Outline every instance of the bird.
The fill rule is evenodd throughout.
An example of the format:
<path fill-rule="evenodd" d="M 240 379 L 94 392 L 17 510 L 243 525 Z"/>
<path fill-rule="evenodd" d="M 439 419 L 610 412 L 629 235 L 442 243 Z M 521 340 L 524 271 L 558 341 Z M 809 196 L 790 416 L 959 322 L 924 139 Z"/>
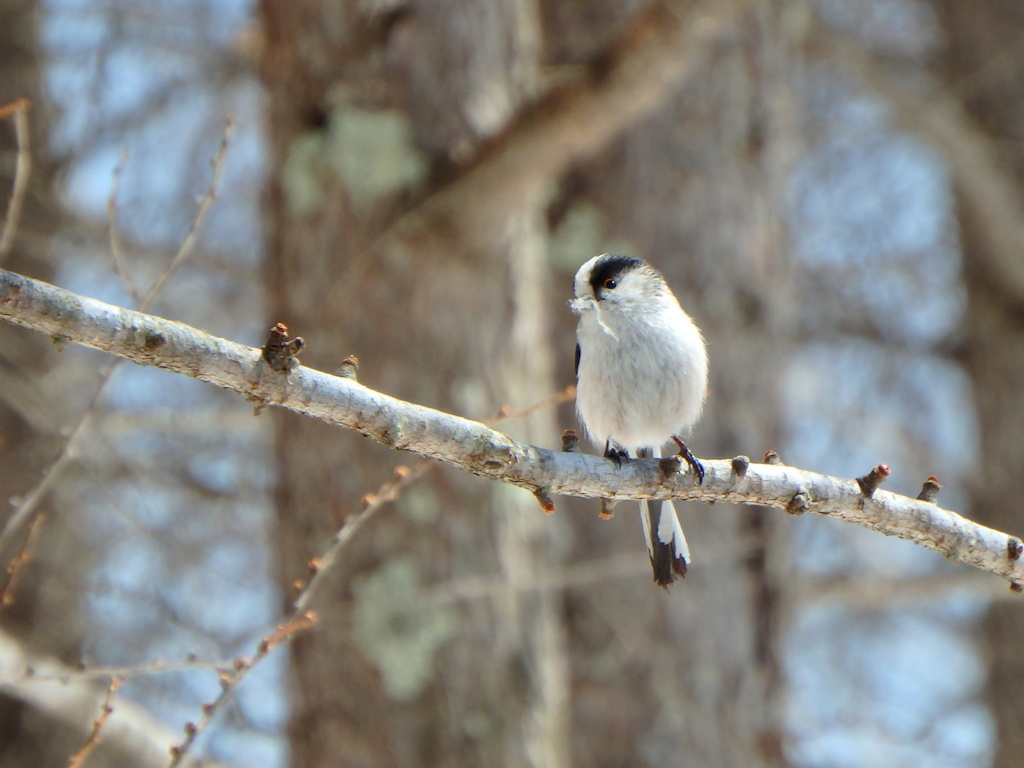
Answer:
<path fill-rule="evenodd" d="M 604 455 L 619 464 L 634 458 L 660 457 L 662 446 L 673 440 L 699 483 L 703 482 L 704 468 L 683 441 L 701 415 L 707 391 L 708 361 L 705 342 L 699 328 L 681 306 L 661 273 L 646 261 L 629 255 L 606 253 L 591 258 L 576 272 L 570 308 L 579 316 L 576 334 L 576 410 L 585 432 L 595 444 L 604 446 Z M 673 503 L 640 501 L 641 518 L 655 583 L 667 589 L 677 578 L 685 576 L 692 557 Z"/>

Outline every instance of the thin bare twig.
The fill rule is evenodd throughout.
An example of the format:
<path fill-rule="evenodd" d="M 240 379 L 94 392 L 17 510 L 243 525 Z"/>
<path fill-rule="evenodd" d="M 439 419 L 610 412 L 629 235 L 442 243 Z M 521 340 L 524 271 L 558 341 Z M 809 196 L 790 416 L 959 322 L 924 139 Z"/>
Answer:
<path fill-rule="evenodd" d="M 359 513 L 349 517 L 335 535 L 324 553 L 309 562 L 310 578 L 295 585 L 299 591 L 291 609 L 276 629 L 261 640 L 253 659 L 238 658 L 229 667 L 220 669 L 221 692 L 214 701 L 204 704 L 201 709 L 202 716 L 198 722 L 188 722 L 185 726 L 185 741 L 172 748 L 172 760 L 169 768 L 176 768 L 187 755 L 198 737 L 211 723 L 216 714 L 231 698 L 244 677 L 279 645 L 289 640 L 298 632 L 313 626 L 317 620 L 316 614 L 308 607 L 329 570 L 337 563 L 340 552 L 353 538 L 357 532 L 373 515 L 387 504 L 397 499 L 403 490 L 426 473 L 430 465 L 424 462 L 413 471 L 403 466 L 396 467 L 394 481 L 384 485 L 375 493 L 364 496 L 364 507 Z"/>
<path fill-rule="evenodd" d="M 111 679 L 99 714 L 94 722 L 89 735 L 69 761 L 68 768 L 81 768 L 90 754 L 99 743 L 101 731 L 113 711 L 112 702 L 114 696 L 123 682 L 121 678 L 115 676 Z"/>
<path fill-rule="evenodd" d="M 16 506 L 14 511 L 0 532 L 0 553 L 6 551 L 23 526 L 29 522 L 43 500 L 73 457 L 73 446 L 87 423 L 92 417 L 108 382 L 122 361 L 114 360 L 107 363 L 102 373 L 96 390 L 89 403 L 69 430 L 59 453 L 52 463 L 45 469 L 38 483 Z"/>
<path fill-rule="evenodd" d="M 91 729 L 91 722 L 83 717 L 83 713 L 94 711 L 109 681 L 99 688 L 92 679 L 83 679 L 86 675 L 55 658 L 39 652 L 0 628 L 0 686 L 5 697 L 22 702 L 46 716 L 47 720 L 76 734 L 80 744 L 86 739 Z M 175 741 L 177 734 L 170 731 L 142 707 L 122 697 L 108 717 L 102 732 L 103 743 L 130 757 L 131 768 L 166 768 L 169 748 Z M 215 768 L 221 764 L 212 758 L 201 762 L 204 768 Z M 191 768 L 198 768 L 199 761 L 187 761 L 185 765 Z"/>
<path fill-rule="evenodd" d="M 315 592 L 327 571 L 336 563 L 340 552 L 361 528 L 380 508 L 399 499 L 403 492 L 428 473 L 427 472 L 438 464 L 426 458 L 412 468 L 401 465 L 395 468 L 395 480 L 384 485 L 375 493 L 370 493 L 363 497 L 364 507 L 359 513 L 348 518 L 335 535 L 329 548 L 318 558 L 310 562 L 311 577 L 303 584 L 298 584 L 299 592 L 293 605 L 293 612 L 302 612 L 308 608 Z M 526 418 L 541 409 L 562 403 L 574 396 L 575 388 L 571 386 L 519 410 L 513 410 L 506 405 L 501 408 L 497 417 L 486 422 L 490 426 L 516 419 Z"/>
<path fill-rule="evenodd" d="M 120 187 L 120 180 L 127 162 L 128 155 L 126 147 L 122 147 L 117 164 L 113 170 L 111 189 L 107 202 L 108 224 L 108 238 L 115 269 L 129 294 L 137 306 L 141 305 L 143 298 L 141 291 L 129 274 L 123 255 L 123 251 L 118 224 L 118 205 L 117 200 Z"/>
<path fill-rule="evenodd" d="M 576 386 L 570 385 L 562 390 L 519 410 L 514 410 L 506 404 L 500 408 L 498 414 L 495 418 L 483 422 L 489 426 L 495 426 L 508 421 L 527 418 L 539 410 L 557 405 L 575 399 Z"/>
<path fill-rule="evenodd" d="M 436 463 L 425 459 L 413 469 L 400 464 L 394 471 L 394 480 L 381 486 L 376 492 L 363 496 L 363 510 L 349 517 L 335 534 L 327 550 L 309 562 L 310 577 L 294 585 L 298 591 L 291 610 L 276 631 L 262 642 L 253 660 L 237 660 L 231 667 L 231 672 L 221 671 L 222 692 L 214 702 L 204 705 L 202 709 L 203 717 L 198 723 L 188 723 L 185 728 L 186 740 L 173 749 L 172 768 L 185 757 L 198 735 L 209 725 L 217 711 L 230 699 L 242 678 L 277 645 L 293 636 L 296 632 L 315 623 L 317 615 L 309 610 L 314 597 L 328 573 L 338 563 L 340 554 L 369 519 L 385 506 L 399 499 L 403 492 L 425 475 Z M 496 422 L 525 417 L 542 408 L 562 402 L 570 395 L 569 388 L 518 411 L 504 408 Z"/>
<path fill-rule="evenodd" d="M 296 634 L 315 625 L 318 617 L 312 611 L 296 614 L 293 610 L 293 615 L 260 641 L 252 659 L 241 657 L 237 658 L 230 669 L 224 670 L 220 673 L 221 692 L 214 700 L 203 705 L 201 709 L 202 715 L 198 722 L 188 721 L 185 726 L 185 739 L 179 744 L 171 747 L 171 761 L 168 768 L 176 768 L 182 764 L 198 736 L 206 729 L 220 710 L 226 705 L 245 676 L 275 649 L 292 638 Z"/>
<path fill-rule="evenodd" d="M 207 671 L 212 670 L 220 673 L 232 668 L 235 660 L 203 660 L 194 658 L 176 661 L 155 661 L 148 664 L 67 668 L 57 673 L 40 673 L 32 668 L 26 671 L 20 681 L 51 682 L 67 683 L 78 680 L 82 681 L 108 679 L 116 677 L 126 680 L 133 678 L 186 671 Z"/>
<path fill-rule="evenodd" d="M 200 202 L 191 227 L 175 256 L 147 292 L 139 306 L 139 311 L 146 312 L 154 299 L 158 296 L 166 282 L 193 252 L 198 241 L 198 235 L 210 209 L 217 197 L 217 191 L 231 137 L 234 131 L 233 121 L 227 119 L 219 148 L 211 163 L 211 175 L 208 187 Z"/>
<path fill-rule="evenodd" d="M 297 615 L 307 610 L 326 573 L 337 563 L 339 553 L 352 539 L 357 532 L 374 514 L 387 504 L 397 500 L 403 491 L 426 474 L 433 464 L 425 460 L 413 469 L 403 466 L 395 467 L 395 480 L 382 486 L 376 493 L 371 493 L 364 496 L 364 508 L 358 513 L 349 517 L 334 536 L 331 544 L 323 554 L 309 563 L 311 575 L 305 583 L 297 584 L 299 591 L 293 605 L 291 615 Z"/>
<path fill-rule="evenodd" d="M 395 479 L 363 497 L 364 507 L 359 513 L 349 517 L 335 535 L 329 548 L 319 557 L 310 562 L 311 577 L 305 582 L 297 585 L 299 591 L 293 605 L 293 613 L 300 613 L 308 608 L 315 592 L 324 578 L 324 574 L 334 566 L 340 552 L 368 520 L 382 507 L 399 499 L 403 493 L 438 464 L 426 458 L 412 468 L 400 465 L 394 469 Z M 571 386 L 521 409 L 514 410 L 507 406 L 500 408 L 498 417 L 484 422 L 491 426 L 516 419 L 526 418 L 541 409 L 559 404 L 574 396 L 575 388 Z"/>
<path fill-rule="evenodd" d="M 29 99 L 23 98 L 0 107 L 0 120 L 12 115 L 14 119 L 16 139 L 18 148 L 15 175 L 6 218 L 0 237 L 0 264 L 4 261 L 12 249 L 28 187 L 28 182 L 31 170 L 30 128 L 28 114 L 31 103 Z"/>
<path fill-rule="evenodd" d="M 73 447 L 97 408 L 105 389 L 121 361 L 115 360 L 108 364 L 102 373 L 96 390 L 88 405 L 66 433 L 66 438 L 59 453 L 54 460 L 44 471 L 39 482 L 24 498 L 7 521 L 0 535 L 0 554 L 12 546 L 13 539 L 29 520 L 41 501 L 52 487 L 72 458 Z M 184 262 L 193 251 L 196 245 L 198 233 L 216 196 L 217 189 L 233 128 L 230 119 L 226 124 L 218 151 L 211 162 L 212 171 L 209 186 L 200 202 L 191 227 L 177 253 L 139 302 L 139 311 L 146 311 L 159 294 L 168 279 Z"/>
<path fill-rule="evenodd" d="M 26 98 L 21 98 L 0 106 L 0 120 L 5 119 L 19 111 L 26 109 L 31 106 L 30 100 Z"/>
<path fill-rule="evenodd" d="M 33 520 L 26 537 L 18 554 L 12 558 L 7 567 L 8 577 L 6 582 L 0 592 L 0 608 L 12 604 L 14 600 L 14 592 L 20 575 L 23 569 L 31 559 L 31 553 L 39 534 L 45 516 L 39 515 Z"/>
<path fill-rule="evenodd" d="M 185 728 L 186 740 L 173 749 L 171 768 L 175 767 L 186 755 L 197 737 L 209 725 L 217 711 L 230 699 L 242 678 L 277 645 L 289 639 L 298 631 L 316 623 L 316 614 L 308 609 L 327 574 L 339 561 L 339 555 L 369 519 L 385 506 L 397 500 L 405 490 L 425 475 L 435 464 L 427 459 L 411 469 L 402 465 L 395 468 L 395 479 L 363 497 L 363 510 L 349 517 L 335 534 L 327 550 L 309 562 L 310 577 L 294 585 L 298 591 L 290 611 L 276 631 L 262 642 L 255 657 L 251 660 L 242 659 L 235 662 L 230 673 L 221 673 L 222 691 L 215 701 L 204 705 L 202 709 L 203 717 L 198 723 L 188 723 Z M 561 392 L 525 409 L 520 413 L 529 414 L 546 405 L 561 402 L 565 394 Z M 513 412 L 509 411 L 503 419 L 514 418 Z"/>

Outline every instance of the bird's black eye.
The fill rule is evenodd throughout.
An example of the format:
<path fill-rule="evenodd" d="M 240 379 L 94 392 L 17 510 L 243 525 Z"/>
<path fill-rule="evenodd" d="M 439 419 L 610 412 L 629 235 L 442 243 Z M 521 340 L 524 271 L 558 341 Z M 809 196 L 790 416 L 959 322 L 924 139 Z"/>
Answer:
<path fill-rule="evenodd" d="M 617 288 L 617 282 L 614 278 L 609 278 L 604 281 L 603 286 L 604 288 L 609 290 Z"/>

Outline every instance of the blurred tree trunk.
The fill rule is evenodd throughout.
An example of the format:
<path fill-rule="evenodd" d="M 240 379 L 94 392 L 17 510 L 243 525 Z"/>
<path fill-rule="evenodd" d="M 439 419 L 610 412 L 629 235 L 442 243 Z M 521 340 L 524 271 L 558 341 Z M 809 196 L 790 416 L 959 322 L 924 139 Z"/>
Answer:
<path fill-rule="evenodd" d="M 454 0 L 371 14 L 358 3 L 263 3 L 262 16 L 267 36 L 263 72 L 269 95 L 273 178 L 267 214 L 270 243 L 268 278 L 273 316 L 307 339 L 306 363 L 330 371 L 350 352 L 362 357 L 361 379 L 391 394 L 480 418 L 492 417 L 502 404 L 526 405 L 555 391 L 547 320 L 548 285 L 541 199 L 527 200 L 509 213 L 489 244 L 468 253 L 464 243 L 438 238 L 444 249 L 380 252 L 372 243 L 437 172 L 499 128 L 534 87 L 540 31 L 531 3 L 483 4 Z M 292 764 L 305 766 L 564 764 L 567 745 L 558 692 L 566 690 L 556 595 L 521 591 L 517 583 L 556 563 L 546 544 L 549 525 L 529 495 L 440 471 L 361 532 L 318 607 L 324 623 L 293 647 Z M 389 469 L 405 459 L 322 425 L 280 416 L 278 426 L 281 565 L 288 583 L 304 577 L 308 560 L 323 550 L 344 518 L 358 510 L 361 497 L 391 478 Z M 386 618 L 389 610 L 410 612 L 420 586 L 496 574 L 505 576 L 486 602 L 459 609 L 443 606 L 397 630 Z M 549 410 L 514 428 L 518 437 L 551 446 L 557 437 Z M 440 657 L 430 639 L 452 637 L 454 647 Z"/>
<path fill-rule="evenodd" d="M 1000 530 L 1024 533 L 1024 517 L 1020 514 L 1019 488 L 1024 469 L 1024 330 L 1021 311 L 1024 295 L 1000 275 L 1019 268 L 1024 252 L 1024 226 L 1019 220 L 1010 224 L 1017 229 L 1017 246 L 1011 250 L 998 250 L 986 231 L 985 215 L 961 193 L 958 220 L 964 259 L 964 276 L 967 292 L 963 362 L 973 384 L 980 438 L 980 456 L 964 458 L 974 461 L 981 472 L 971 490 L 973 517 Z M 1024 6 L 1014 0 L 1001 0 L 968 7 L 953 0 L 932 0 L 946 37 L 945 84 L 998 155 L 998 164 L 1019 200 L 1024 202 L 1024 103 L 1019 96 L 1024 64 L 1020 41 L 1024 38 Z M 1024 612 L 1018 604 L 996 604 L 990 609 L 980 636 L 989 665 L 988 698 L 996 724 L 997 738 L 994 768 L 1018 767 L 1024 750 L 1024 712 L 1019 687 L 1024 675 Z"/>
<path fill-rule="evenodd" d="M 572 247 L 553 276 L 546 232 L 586 208 L 598 212 L 584 227 L 597 250 L 616 237 L 663 269 L 712 342 L 713 381 L 709 413 L 692 443 L 703 455 L 759 453 L 778 439 L 776 373 L 789 325 L 785 239 L 775 214 L 792 145 L 788 48 L 773 6 L 761 11 L 741 42 L 716 55 L 701 83 L 686 89 L 603 158 L 576 169 L 551 207 L 542 195 L 518 202 L 485 245 L 434 236 L 420 249 L 381 249 L 377 238 L 407 206 L 497 130 L 537 88 L 541 63 L 571 71 L 612 39 L 631 10 L 619 3 L 493 4 L 454 0 L 365 12 L 366 3 L 262 3 L 266 45 L 261 71 L 268 90 L 271 179 L 266 214 L 269 242 L 268 287 L 273 316 L 307 341 L 304 363 L 330 371 L 350 352 L 362 358 L 361 379 L 384 392 L 478 418 L 539 400 L 572 381 L 573 318 L 565 308 L 574 269 L 595 252 Z M 623 765 L 777 766 L 783 764 L 776 646 L 783 600 L 775 525 L 757 511 L 728 509 L 689 520 L 697 561 L 690 577 L 668 595 L 651 584 L 634 504 L 609 524 L 597 522 L 594 505 L 561 502 L 556 516 L 542 517 L 532 497 L 440 470 L 361 530 L 316 606 L 323 622 L 292 647 L 291 755 L 294 766 Z M 363 496 L 388 480 L 395 455 L 323 425 L 277 414 L 279 541 L 284 583 L 305 579 L 307 566 Z M 558 431 L 549 412 L 501 426 L 522 439 L 554 447 Z M 601 575 L 600 568 L 620 537 L 638 566 L 628 578 Z M 483 578 L 485 599 L 455 602 L 447 588 Z M 574 587 L 557 586 L 563 554 L 588 577 Z M 568 405 L 557 428 L 575 425 Z M 429 618 L 402 601 L 430 605 Z"/>
<path fill-rule="evenodd" d="M 50 340 L 5 324 L 0 330 L 0 486 L 0 529 L 5 525 L 17 502 L 37 486 L 45 469 L 56 457 L 62 442 L 59 433 L 72 416 L 70 409 L 53 405 L 71 401 L 59 380 L 47 377 L 58 357 Z M 53 108 L 45 92 L 43 65 L 46 59 L 39 40 L 39 4 L 33 0 L 1 0 L 0 11 L 0 105 L 25 97 L 33 102 L 29 115 L 32 170 L 14 245 L 3 267 L 51 281 L 55 271 L 49 251 L 50 237 L 60 229 L 61 216 L 52 181 L 57 169 L 49 150 L 49 135 Z M 74 515 L 58 516 L 58 503 L 51 492 L 38 507 L 46 518 L 31 552 L 32 560 L 20 573 L 12 604 L 0 606 L 0 626 L 39 653 L 52 655 L 74 664 L 80 659 L 81 628 L 78 622 L 82 576 L 86 563 Z M 0 695 L 0 764 L 7 766 L 63 766 L 80 743 L 81 735 L 70 733 L 30 707 Z M 17 164 L 18 145 L 13 118 L 0 122 L 0 220 L 5 222 Z M 7 566 L 28 532 L 22 527 L 12 550 L 0 551 L 0 584 L 7 581 Z"/>
<path fill-rule="evenodd" d="M 35 102 L 29 113 L 33 166 L 30 185 L 13 249 L 5 259 L 4 267 L 50 280 L 54 273 L 53 264 L 45 258 L 45 249 L 37 245 L 57 229 L 54 198 L 50 189 L 50 170 L 47 152 L 48 103 L 41 91 L 42 76 L 37 24 L 38 7 L 34 1 L 4 0 L 0 6 L 5 22 L 0 28 L 0 105 L 25 97 Z M 59 426 L 55 421 L 52 406 L 41 394 L 33 380 L 53 364 L 52 344 L 8 326 L 0 328 L 0 373 L 4 380 L 0 402 L 0 458 L 6 470 L 0 474 L 0 497 L 5 501 L 29 491 L 55 446 L 48 441 Z M 0 125 L 0 223 L 6 220 L 8 202 L 12 193 L 18 153 L 14 118 L 6 118 Z M 6 521 L 12 507 L 4 502 L 0 512 L 0 521 Z M 10 557 L 14 552 L 0 552 L 0 557 Z"/>

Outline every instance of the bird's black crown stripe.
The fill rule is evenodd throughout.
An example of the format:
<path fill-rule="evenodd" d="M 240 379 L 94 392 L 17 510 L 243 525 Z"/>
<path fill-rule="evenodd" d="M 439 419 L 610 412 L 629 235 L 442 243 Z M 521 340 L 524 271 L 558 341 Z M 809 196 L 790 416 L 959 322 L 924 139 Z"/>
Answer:
<path fill-rule="evenodd" d="M 597 297 L 606 280 L 618 278 L 624 272 L 644 264 L 642 259 L 620 254 L 608 254 L 598 259 L 594 266 L 591 274 L 590 283 L 593 293 Z"/>

